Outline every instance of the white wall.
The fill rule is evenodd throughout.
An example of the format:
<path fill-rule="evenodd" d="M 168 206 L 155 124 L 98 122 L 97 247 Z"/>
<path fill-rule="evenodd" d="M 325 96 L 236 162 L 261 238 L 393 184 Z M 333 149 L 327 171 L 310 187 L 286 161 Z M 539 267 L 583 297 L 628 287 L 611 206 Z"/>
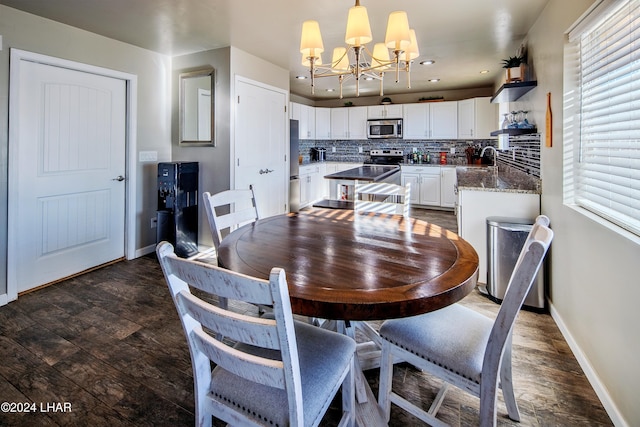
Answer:
<path fill-rule="evenodd" d="M 7 210 L 8 99 L 10 47 L 116 70 L 136 75 L 138 79 L 137 146 L 138 151 L 157 151 L 159 162 L 170 159 L 171 112 L 170 108 L 171 58 L 111 39 L 0 5 L 0 33 L 3 37 L 3 49 L 0 53 L 0 294 L 6 291 Z M 141 249 L 155 244 L 155 230 L 150 229 L 150 220 L 155 214 L 157 200 L 155 194 L 156 170 L 155 163 L 137 163 L 137 186 L 134 190 L 136 203 L 133 207 L 137 220 L 137 228 L 129 231 L 135 234 L 135 249 Z"/>
<path fill-rule="evenodd" d="M 213 194 L 230 188 L 230 132 L 231 118 L 230 105 L 231 101 L 230 48 L 222 48 L 173 58 L 173 82 L 172 121 L 173 125 L 172 138 L 172 161 L 199 161 L 199 193 L 209 192 Z M 179 146 L 178 83 L 178 74 L 185 72 L 211 67 L 215 70 L 214 93 L 215 111 L 214 128 L 216 147 Z M 198 244 L 204 247 L 213 247 L 213 242 L 204 207 L 200 198 L 199 203 L 199 215 Z"/>
<path fill-rule="evenodd" d="M 555 236 L 551 251 L 551 271 L 550 296 L 553 315 L 612 419 L 616 425 L 640 425 L 640 407 L 637 396 L 640 382 L 640 365 L 637 361 L 640 353 L 640 310 L 636 307 L 640 297 L 640 282 L 637 265 L 640 258 L 640 245 L 563 204 L 563 142 L 562 137 L 563 60 L 564 32 L 593 4 L 594 0 L 551 0 L 528 34 L 529 55 L 535 70 L 538 86 L 519 101 L 511 104 L 509 109 L 526 109 L 542 133 L 544 129 L 546 106 L 546 94 L 551 91 L 553 118 L 553 148 L 542 147 L 542 212 L 550 217 Z"/>

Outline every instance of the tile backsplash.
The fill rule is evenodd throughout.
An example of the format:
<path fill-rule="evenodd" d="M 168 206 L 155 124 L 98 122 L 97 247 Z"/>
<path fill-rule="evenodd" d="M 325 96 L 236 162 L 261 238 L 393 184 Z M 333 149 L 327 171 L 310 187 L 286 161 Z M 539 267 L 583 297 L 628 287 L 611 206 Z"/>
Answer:
<path fill-rule="evenodd" d="M 423 153 L 430 153 L 432 164 L 439 163 L 439 155 L 442 151 L 447 153 L 447 163 L 451 165 L 467 165 L 465 150 L 470 146 L 482 148 L 488 145 L 495 147 L 497 143 L 496 139 L 480 140 L 417 140 L 397 139 L 375 140 L 300 140 L 300 153 L 303 157 L 304 162 L 310 162 L 311 148 L 326 148 L 326 161 L 357 162 L 363 162 L 369 158 L 370 151 L 376 149 L 395 149 L 402 150 L 406 156 L 415 149 Z M 526 136 L 512 137 L 510 145 L 514 150 L 499 150 L 498 163 L 510 166 L 534 176 L 540 177 L 540 134 L 531 134 Z M 486 163 L 491 163 L 493 158 L 491 152 L 487 152 L 484 159 Z M 455 153 L 451 155 L 451 148 L 454 148 Z"/>

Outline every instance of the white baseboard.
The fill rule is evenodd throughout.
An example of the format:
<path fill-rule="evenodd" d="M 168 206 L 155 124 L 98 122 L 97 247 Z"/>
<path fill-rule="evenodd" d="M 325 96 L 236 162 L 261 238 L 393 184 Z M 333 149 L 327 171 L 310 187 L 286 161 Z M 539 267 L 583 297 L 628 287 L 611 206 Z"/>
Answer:
<path fill-rule="evenodd" d="M 593 388 L 614 425 L 620 427 L 629 427 L 629 425 L 624 419 L 610 395 L 606 387 L 602 382 L 586 356 L 573 338 L 558 312 L 550 301 L 548 302 L 550 313 L 577 360 L 580 366 L 584 372 L 588 380 Z"/>
<path fill-rule="evenodd" d="M 141 257 L 149 254 L 154 252 L 157 245 L 153 244 L 146 247 L 139 249 L 136 250 L 135 255 L 133 258 L 129 258 L 127 259 L 132 259 Z"/>

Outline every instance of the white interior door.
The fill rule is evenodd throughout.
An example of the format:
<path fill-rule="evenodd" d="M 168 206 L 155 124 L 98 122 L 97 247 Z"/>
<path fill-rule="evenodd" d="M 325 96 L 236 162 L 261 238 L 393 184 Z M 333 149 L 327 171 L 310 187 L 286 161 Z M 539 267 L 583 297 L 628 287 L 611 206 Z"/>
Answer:
<path fill-rule="evenodd" d="M 17 144 L 12 147 L 10 170 L 10 188 L 15 192 L 10 196 L 9 255 L 9 281 L 14 280 L 19 293 L 124 256 L 125 222 L 125 182 L 126 116 L 126 81 L 119 79 L 24 60 L 20 65 Z"/>
<path fill-rule="evenodd" d="M 242 80 L 236 80 L 237 103 L 235 133 L 235 188 L 242 189 L 253 185 L 260 216 L 266 217 L 287 212 L 289 169 L 285 155 L 288 145 L 288 122 L 285 109 L 287 96 L 284 92 L 267 88 Z"/>

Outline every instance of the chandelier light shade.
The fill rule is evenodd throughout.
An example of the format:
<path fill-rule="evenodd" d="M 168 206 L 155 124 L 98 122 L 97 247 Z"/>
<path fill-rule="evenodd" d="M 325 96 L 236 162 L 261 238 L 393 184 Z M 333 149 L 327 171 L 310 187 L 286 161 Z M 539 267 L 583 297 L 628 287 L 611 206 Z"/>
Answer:
<path fill-rule="evenodd" d="M 371 64 L 372 68 L 376 68 L 378 71 L 382 71 L 387 70 L 391 68 L 390 64 L 391 62 L 388 49 L 384 43 L 376 43 L 373 50 Z"/>
<path fill-rule="evenodd" d="M 396 51 L 400 51 L 406 49 L 410 45 L 411 41 L 410 31 L 407 14 L 403 11 L 395 11 L 389 15 L 385 39 L 385 43 L 388 48 Z"/>
<path fill-rule="evenodd" d="M 300 47 L 300 52 L 307 57 L 319 57 L 324 50 L 322 38 L 318 21 L 312 20 L 308 20 L 303 23 Z"/>
<path fill-rule="evenodd" d="M 347 49 L 344 47 L 337 47 L 333 49 L 332 62 L 332 69 L 331 69 L 334 73 L 341 72 L 349 72 L 350 68 L 349 58 L 347 54 Z"/>
<path fill-rule="evenodd" d="M 346 32 L 345 37 L 345 43 L 351 46 L 361 46 L 373 40 L 367 10 L 365 7 L 359 5 L 359 0 L 356 0 L 356 5 L 350 8 L 348 15 Z"/>
<path fill-rule="evenodd" d="M 416 35 L 414 29 L 410 29 L 410 36 L 411 42 L 409 46 L 405 50 L 402 56 L 402 60 L 407 61 L 411 61 L 419 57 L 419 49 L 417 43 Z"/>
<path fill-rule="evenodd" d="M 359 85 L 362 78 L 369 80 L 376 79 L 380 81 L 380 95 L 383 96 L 383 80 L 385 72 L 394 71 L 396 75 L 395 82 L 399 82 L 399 72 L 404 71 L 407 75 L 407 87 L 410 87 L 410 66 L 412 61 L 419 56 L 419 51 L 415 31 L 410 29 L 406 12 L 402 11 L 392 12 L 389 16 L 384 43 L 376 43 L 371 53 L 366 45 L 373 40 L 367 9 L 360 5 L 359 0 L 355 0 L 355 5 L 349 9 L 345 37 L 346 47 L 337 47 L 333 49 L 331 64 L 323 67 L 321 55 L 324 49 L 319 23 L 313 19 L 303 22 L 300 46 L 300 51 L 302 55 L 302 64 L 309 68 L 311 79 L 311 90 L 314 95 L 316 77 L 337 76 L 340 86 L 340 98 L 342 98 L 342 83 L 349 78 L 355 78 L 356 96 L 359 96 Z"/>

